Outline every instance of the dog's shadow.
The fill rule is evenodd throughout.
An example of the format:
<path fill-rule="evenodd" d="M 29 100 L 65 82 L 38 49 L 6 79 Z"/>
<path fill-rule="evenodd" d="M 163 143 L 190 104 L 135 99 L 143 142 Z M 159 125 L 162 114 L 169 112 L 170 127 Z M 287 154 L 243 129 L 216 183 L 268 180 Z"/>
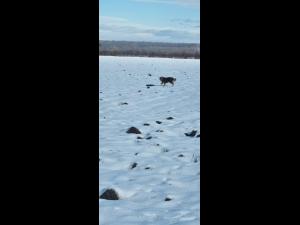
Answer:
<path fill-rule="evenodd" d="M 152 84 L 146 84 L 147 87 L 158 86 L 168 86 L 166 85 L 160 84 L 156 85 Z M 174 86 L 173 84 L 172 86 Z"/>

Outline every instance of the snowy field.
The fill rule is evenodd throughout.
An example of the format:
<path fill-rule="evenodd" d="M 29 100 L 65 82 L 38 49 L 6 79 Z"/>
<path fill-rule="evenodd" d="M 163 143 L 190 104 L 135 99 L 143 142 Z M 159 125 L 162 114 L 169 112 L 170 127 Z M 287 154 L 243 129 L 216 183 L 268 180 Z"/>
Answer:
<path fill-rule="evenodd" d="M 100 155 L 100 182 L 99 187 L 100 195 L 108 188 L 114 188 L 118 193 L 121 200 L 111 200 L 99 199 L 100 225 L 198 225 L 200 221 L 200 167 L 199 163 L 200 149 L 200 138 L 198 137 L 200 130 L 200 61 L 195 59 L 176 59 L 100 56 L 100 118 L 99 137 L 100 147 L 99 151 Z M 171 76 L 177 78 L 174 86 L 168 83 L 165 87 L 160 85 L 159 76 Z M 137 127 L 142 134 L 129 134 L 125 132 L 131 127 Z M 195 137 L 185 136 L 193 130 L 197 130 Z M 158 85 L 147 88 L 145 84 L 151 84 Z M 133 163 L 137 164 L 132 168 Z"/>

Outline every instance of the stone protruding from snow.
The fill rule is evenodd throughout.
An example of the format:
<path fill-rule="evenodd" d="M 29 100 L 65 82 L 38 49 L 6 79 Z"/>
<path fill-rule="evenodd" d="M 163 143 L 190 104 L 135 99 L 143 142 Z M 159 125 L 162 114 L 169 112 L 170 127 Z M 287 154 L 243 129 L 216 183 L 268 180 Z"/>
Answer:
<path fill-rule="evenodd" d="M 113 189 L 107 189 L 100 195 L 100 199 L 113 200 L 119 200 L 120 198 L 117 192 Z"/>
<path fill-rule="evenodd" d="M 135 162 L 131 164 L 129 168 L 132 169 L 136 167 L 137 165 L 137 163 Z"/>
<path fill-rule="evenodd" d="M 141 133 L 138 129 L 134 127 L 130 127 L 127 131 L 127 133 L 141 134 Z"/>
<path fill-rule="evenodd" d="M 193 130 L 189 133 L 185 133 L 186 136 L 194 137 L 196 135 L 197 131 L 198 130 Z"/>

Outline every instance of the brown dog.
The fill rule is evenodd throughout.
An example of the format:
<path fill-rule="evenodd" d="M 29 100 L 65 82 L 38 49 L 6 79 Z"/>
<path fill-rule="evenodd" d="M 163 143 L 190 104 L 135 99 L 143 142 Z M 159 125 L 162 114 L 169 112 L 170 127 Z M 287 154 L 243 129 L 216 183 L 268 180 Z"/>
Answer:
<path fill-rule="evenodd" d="M 163 84 L 165 87 L 166 83 L 171 83 L 173 87 L 174 85 L 175 80 L 176 82 L 176 78 L 170 77 L 161 77 L 159 78 L 161 82 L 161 86 Z"/>

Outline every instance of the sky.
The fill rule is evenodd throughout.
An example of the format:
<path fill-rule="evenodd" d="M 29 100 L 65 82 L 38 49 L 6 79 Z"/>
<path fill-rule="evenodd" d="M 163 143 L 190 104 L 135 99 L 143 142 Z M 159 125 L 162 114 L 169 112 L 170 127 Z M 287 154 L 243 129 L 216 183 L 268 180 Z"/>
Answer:
<path fill-rule="evenodd" d="M 99 34 L 100 40 L 113 40 L 136 41 L 144 41 L 186 43 L 200 43 L 200 0 L 99 0 L 99 6 L 100 10 L 99 17 Z"/>

